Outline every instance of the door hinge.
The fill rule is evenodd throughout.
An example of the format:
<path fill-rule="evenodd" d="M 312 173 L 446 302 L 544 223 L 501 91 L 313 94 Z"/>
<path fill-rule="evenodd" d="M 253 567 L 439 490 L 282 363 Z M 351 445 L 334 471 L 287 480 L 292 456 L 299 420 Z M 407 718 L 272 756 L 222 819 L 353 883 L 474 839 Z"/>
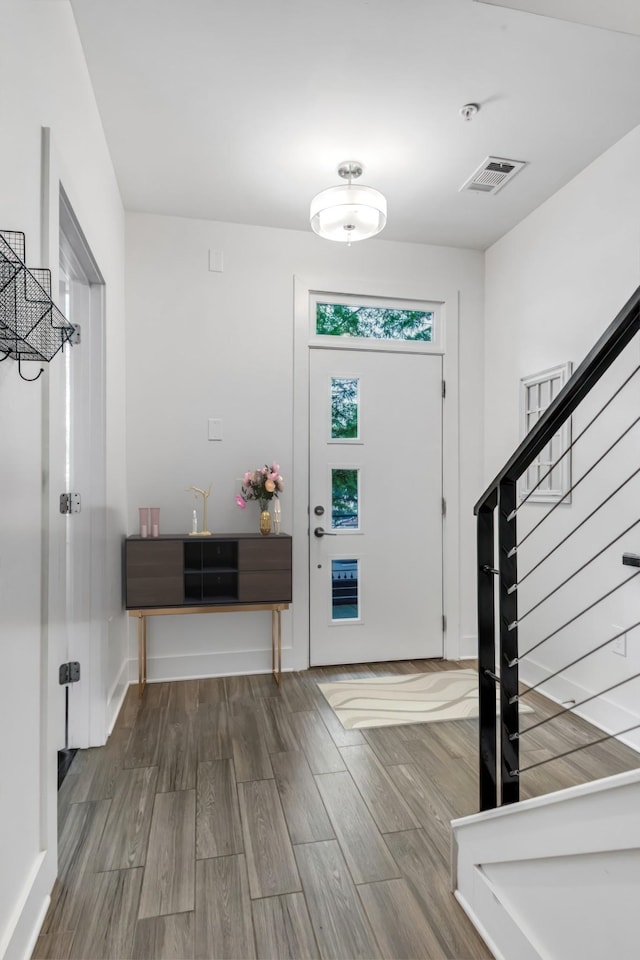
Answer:
<path fill-rule="evenodd" d="M 444 399 L 446 396 L 446 382 L 444 379 L 442 382 L 442 398 Z"/>
<path fill-rule="evenodd" d="M 444 613 L 442 616 L 442 630 L 444 634 L 446 631 L 447 622 L 446 620 L 446 616 Z"/>
<path fill-rule="evenodd" d="M 81 512 L 81 498 L 79 493 L 64 493 L 60 495 L 60 514 L 72 514 Z"/>
<path fill-rule="evenodd" d="M 442 516 L 446 518 L 446 500 L 443 496 L 442 499 Z"/>
<path fill-rule="evenodd" d="M 70 339 L 70 343 L 73 345 L 79 345 L 81 342 L 81 324 L 73 324 L 73 330 Z"/>
<path fill-rule="evenodd" d="M 65 685 L 77 682 L 80 680 L 80 663 L 76 661 L 72 661 L 60 665 L 59 670 L 59 685 Z"/>

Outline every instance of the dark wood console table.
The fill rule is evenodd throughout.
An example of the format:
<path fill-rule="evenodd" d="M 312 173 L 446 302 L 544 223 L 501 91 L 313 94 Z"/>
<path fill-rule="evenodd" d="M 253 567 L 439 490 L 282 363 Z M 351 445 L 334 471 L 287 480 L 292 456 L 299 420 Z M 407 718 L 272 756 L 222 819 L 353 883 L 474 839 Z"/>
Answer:
<path fill-rule="evenodd" d="M 154 538 L 127 537 L 124 546 L 124 571 L 125 605 L 129 615 L 138 619 L 138 664 L 139 696 L 143 695 L 147 679 L 147 616 L 271 610 L 272 631 L 272 672 L 277 684 L 281 683 L 281 612 L 290 606 L 292 585 L 292 541 L 290 535 L 230 534 L 213 534 L 209 536 L 167 535 Z"/>

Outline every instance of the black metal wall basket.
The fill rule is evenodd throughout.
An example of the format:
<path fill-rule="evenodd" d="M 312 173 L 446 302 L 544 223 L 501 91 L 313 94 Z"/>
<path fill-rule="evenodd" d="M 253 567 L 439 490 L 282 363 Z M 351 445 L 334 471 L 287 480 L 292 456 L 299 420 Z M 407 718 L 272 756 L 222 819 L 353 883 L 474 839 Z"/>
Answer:
<path fill-rule="evenodd" d="M 4 354 L 0 361 L 10 358 L 18 360 L 20 376 L 26 380 L 35 380 L 43 373 L 42 367 L 36 377 L 28 378 L 23 375 L 20 366 L 22 360 L 49 362 L 66 342 L 70 343 L 75 327 L 67 321 L 51 299 L 51 274 L 49 270 L 40 268 L 27 268 L 25 264 L 25 234 L 17 231 L 0 230 L 0 349 Z"/>

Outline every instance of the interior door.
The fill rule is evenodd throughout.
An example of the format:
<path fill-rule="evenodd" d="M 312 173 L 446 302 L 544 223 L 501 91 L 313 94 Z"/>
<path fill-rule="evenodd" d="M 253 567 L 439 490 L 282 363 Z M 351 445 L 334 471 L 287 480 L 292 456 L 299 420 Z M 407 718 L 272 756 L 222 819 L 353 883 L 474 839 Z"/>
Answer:
<path fill-rule="evenodd" d="M 104 610 L 105 572 L 105 510 L 104 326 L 101 278 L 80 233 L 61 202 L 60 230 L 59 303 L 66 318 L 79 327 L 79 342 L 66 348 L 51 366 L 52 411 L 49 441 L 50 532 L 49 592 L 49 655 L 52 659 L 51 683 L 57 684 L 59 665 L 68 662 L 80 662 L 80 680 L 68 686 L 68 747 L 84 747 L 104 743 L 105 723 L 104 659 L 106 627 Z M 79 494 L 68 513 L 61 513 L 60 494 Z M 56 745 L 59 750 L 66 746 L 63 725 L 56 717 Z M 65 692 L 59 685 L 53 696 L 62 715 L 65 711 Z"/>
<path fill-rule="evenodd" d="M 437 657 L 443 656 L 442 601 L 442 359 L 440 355 L 375 351 L 313 348 L 310 359 L 310 661 L 312 665 Z"/>

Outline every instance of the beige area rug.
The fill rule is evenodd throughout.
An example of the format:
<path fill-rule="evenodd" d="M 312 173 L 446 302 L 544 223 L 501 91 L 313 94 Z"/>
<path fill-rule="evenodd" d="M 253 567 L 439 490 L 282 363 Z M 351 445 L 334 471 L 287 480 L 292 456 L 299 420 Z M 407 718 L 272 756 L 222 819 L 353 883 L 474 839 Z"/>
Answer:
<path fill-rule="evenodd" d="M 410 675 L 397 675 L 367 679 L 318 683 L 318 687 L 345 729 L 354 729 L 474 718 L 478 717 L 478 676 L 475 669 L 463 669 Z M 532 712 L 530 707 L 521 704 L 520 712 Z"/>

